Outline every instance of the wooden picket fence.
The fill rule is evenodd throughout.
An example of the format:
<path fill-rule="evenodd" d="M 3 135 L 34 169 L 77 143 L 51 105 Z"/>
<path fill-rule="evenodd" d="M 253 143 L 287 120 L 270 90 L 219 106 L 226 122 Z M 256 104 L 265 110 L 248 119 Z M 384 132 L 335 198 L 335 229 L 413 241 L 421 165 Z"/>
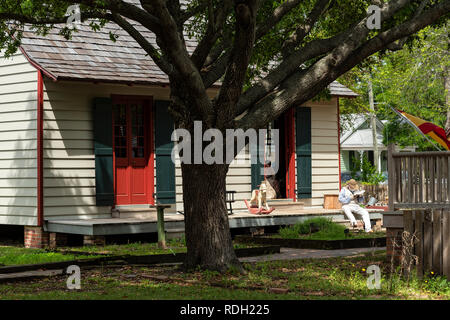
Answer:
<path fill-rule="evenodd" d="M 367 203 L 370 199 L 372 197 L 376 198 L 378 201 L 384 205 L 387 205 L 388 195 L 388 186 L 387 184 L 383 185 L 379 184 L 381 185 L 364 185 L 363 188 L 366 191 L 364 197 L 365 203 Z"/>
<path fill-rule="evenodd" d="M 417 258 L 416 270 L 419 276 L 432 273 L 443 275 L 450 279 L 450 211 L 447 209 L 430 209 L 426 210 L 407 210 L 403 211 L 404 229 L 410 235 L 415 235 L 414 247 L 412 251 Z M 411 259 L 411 257 L 406 258 Z"/>
<path fill-rule="evenodd" d="M 450 205 L 450 188 L 449 184 L 450 178 L 450 152 L 399 152 L 390 154 L 388 159 L 389 181 L 389 203 L 391 208 L 395 209 L 412 208 L 442 208 Z"/>
<path fill-rule="evenodd" d="M 450 280 L 450 152 L 394 152 L 391 144 L 388 149 L 389 193 L 388 197 L 390 210 L 403 210 L 403 230 L 416 237 L 413 245 L 412 252 L 417 259 L 416 267 L 419 275 L 427 274 L 431 272 L 445 276 Z M 402 257 L 408 259 L 412 257 Z"/>

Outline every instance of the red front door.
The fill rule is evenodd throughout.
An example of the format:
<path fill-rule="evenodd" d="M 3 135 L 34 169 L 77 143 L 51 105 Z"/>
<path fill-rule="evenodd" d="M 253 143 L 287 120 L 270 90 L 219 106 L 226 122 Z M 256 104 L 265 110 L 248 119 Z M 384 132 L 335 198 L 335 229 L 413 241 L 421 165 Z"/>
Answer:
<path fill-rule="evenodd" d="M 152 124 L 151 99 L 137 97 L 119 96 L 113 96 L 113 103 L 114 155 L 115 179 L 115 196 L 117 205 L 144 204 L 148 204 L 153 203 L 154 180 L 153 165 L 154 156 L 152 148 Z"/>

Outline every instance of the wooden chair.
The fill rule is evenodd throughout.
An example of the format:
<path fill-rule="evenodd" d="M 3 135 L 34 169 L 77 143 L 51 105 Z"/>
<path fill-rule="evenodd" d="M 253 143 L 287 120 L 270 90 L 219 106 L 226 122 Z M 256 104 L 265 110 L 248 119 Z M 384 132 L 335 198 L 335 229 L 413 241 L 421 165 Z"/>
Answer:
<path fill-rule="evenodd" d="M 231 215 L 233 214 L 232 203 L 236 202 L 235 201 L 235 195 L 236 191 L 226 191 L 226 201 L 229 205 L 229 215 Z"/>

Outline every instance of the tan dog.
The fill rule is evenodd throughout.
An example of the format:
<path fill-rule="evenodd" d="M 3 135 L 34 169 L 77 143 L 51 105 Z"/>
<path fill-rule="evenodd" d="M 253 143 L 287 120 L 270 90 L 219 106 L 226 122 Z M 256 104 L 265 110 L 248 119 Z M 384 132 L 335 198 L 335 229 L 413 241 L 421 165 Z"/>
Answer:
<path fill-rule="evenodd" d="M 256 207 L 256 206 L 260 209 L 264 206 L 266 210 L 270 210 L 270 209 L 267 202 L 267 186 L 265 181 L 263 181 L 260 186 L 258 190 L 253 190 L 250 202 L 251 207 Z"/>

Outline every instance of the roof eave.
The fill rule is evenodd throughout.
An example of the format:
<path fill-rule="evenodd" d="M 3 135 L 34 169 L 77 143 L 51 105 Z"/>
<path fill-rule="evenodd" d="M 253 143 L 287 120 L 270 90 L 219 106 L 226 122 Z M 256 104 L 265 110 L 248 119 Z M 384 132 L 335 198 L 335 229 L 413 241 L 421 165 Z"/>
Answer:
<path fill-rule="evenodd" d="M 31 58 L 22 47 L 19 47 L 20 50 L 25 57 L 31 65 L 37 69 L 37 70 L 42 72 L 43 74 L 54 81 L 58 81 L 58 77 L 49 71 L 47 70 L 38 63 Z"/>

